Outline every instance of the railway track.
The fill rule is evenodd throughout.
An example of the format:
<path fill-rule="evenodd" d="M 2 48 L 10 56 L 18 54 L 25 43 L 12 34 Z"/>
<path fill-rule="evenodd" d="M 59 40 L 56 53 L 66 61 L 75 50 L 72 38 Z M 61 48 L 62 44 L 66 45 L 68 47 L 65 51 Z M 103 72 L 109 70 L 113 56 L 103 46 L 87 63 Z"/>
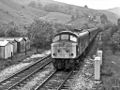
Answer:
<path fill-rule="evenodd" d="M 31 65 L 27 67 L 22 70 L 21 70 L 14 74 L 4 80 L 0 82 L 0 90 L 10 90 L 15 89 L 19 87 L 24 84 L 25 84 L 26 81 L 29 80 L 30 76 L 31 77 L 38 72 L 47 65 L 51 63 L 53 61 L 50 59 L 50 55 L 47 56 L 37 61 Z"/>
<path fill-rule="evenodd" d="M 42 83 L 37 86 L 34 90 L 62 90 L 60 89 L 65 88 L 67 87 L 63 87 L 65 83 L 69 78 L 72 74 L 73 72 L 74 71 L 68 72 L 61 72 L 55 71 L 45 79 Z"/>

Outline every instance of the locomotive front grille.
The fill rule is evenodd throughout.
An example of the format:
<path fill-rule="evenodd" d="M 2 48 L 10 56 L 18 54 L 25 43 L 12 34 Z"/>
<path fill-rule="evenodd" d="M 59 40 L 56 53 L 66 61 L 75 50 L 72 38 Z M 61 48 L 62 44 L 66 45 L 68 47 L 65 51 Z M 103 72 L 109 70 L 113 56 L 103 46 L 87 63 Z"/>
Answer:
<path fill-rule="evenodd" d="M 63 47 L 59 45 L 53 45 L 51 49 L 52 49 L 51 53 L 52 51 L 52 58 L 66 58 L 64 59 L 75 58 L 76 56 L 76 45 L 67 46 L 63 46 Z"/>

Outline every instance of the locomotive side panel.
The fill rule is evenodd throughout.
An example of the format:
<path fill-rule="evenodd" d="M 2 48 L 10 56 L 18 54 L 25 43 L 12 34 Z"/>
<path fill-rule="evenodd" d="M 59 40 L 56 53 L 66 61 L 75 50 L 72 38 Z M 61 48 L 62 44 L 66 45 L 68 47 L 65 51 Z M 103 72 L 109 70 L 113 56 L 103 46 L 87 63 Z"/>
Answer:
<path fill-rule="evenodd" d="M 90 41 L 89 38 L 90 40 L 89 36 L 90 38 L 89 33 L 87 30 L 84 30 L 83 34 L 82 31 L 80 35 L 79 34 L 79 39 L 78 43 L 80 44 L 78 44 L 79 50 L 79 56 L 83 53 L 88 46 Z"/>
<path fill-rule="evenodd" d="M 93 29 L 88 29 L 88 30 L 90 33 L 90 39 L 92 42 L 93 39 L 99 31 L 97 28 L 91 28 Z"/>

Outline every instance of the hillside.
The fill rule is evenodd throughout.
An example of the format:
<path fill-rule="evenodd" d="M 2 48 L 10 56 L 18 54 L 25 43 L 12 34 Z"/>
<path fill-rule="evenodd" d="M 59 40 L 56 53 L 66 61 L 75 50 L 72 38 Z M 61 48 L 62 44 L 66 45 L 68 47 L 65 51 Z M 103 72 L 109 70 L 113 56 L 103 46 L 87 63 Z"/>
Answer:
<path fill-rule="evenodd" d="M 0 0 L 0 24 L 3 23 L 7 23 L 13 21 L 17 23 L 18 24 L 28 24 L 32 22 L 35 18 L 43 19 L 49 21 L 60 23 L 67 24 L 72 24 L 78 26 L 81 24 L 91 23 L 89 19 L 95 17 L 94 19 L 94 23 L 93 21 L 92 24 L 99 23 L 100 21 L 100 16 L 103 14 L 105 14 L 110 22 L 115 23 L 117 22 L 118 16 L 113 13 L 106 11 L 101 11 L 87 8 L 71 5 L 70 5 L 63 3 L 57 2 L 53 0 Z"/>
<path fill-rule="evenodd" d="M 106 10 L 101 10 L 98 12 L 103 13 L 104 13 L 112 23 L 117 23 L 117 19 L 120 17 L 118 15 L 112 12 L 110 12 Z"/>
<path fill-rule="evenodd" d="M 65 13 L 54 12 L 50 12 L 50 13 L 43 17 L 38 18 L 40 19 L 53 22 L 61 23 L 65 24 L 71 21 L 71 15 L 63 14 Z"/>
<path fill-rule="evenodd" d="M 0 23 L 8 23 L 13 21 L 18 24 L 26 24 L 32 22 L 34 18 L 42 16 L 46 14 L 46 12 L 42 10 L 40 10 L 33 8 L 25 6 L 19 5 L 21 4 L 16 3 L 11 0 L 0 0 Z"/>
<path fill-rule="evenodd" d="M 78 15 L 80 20 L 81 16 L 83 19 L 84 15 L 86 19 L 86 16 L 90 16 L 92 17 L 97 16 L 97 17 L 103 14 L 104 12 L 105 16 L 106 14 L 109 20 L 110 21 L 114 23 L 116 23 L 116 21 L 118 18 L 118 16 L 113 13 L 110 12 L 106 10 L 96 10 L 82 7 L 73 5 L 69 5 L 64 3 L 62 3 L 52 0 L 19 0 L 21 1 L 17 0 L 13 0 L 16 1 L 18 3 L 25 4 L 34 8 L 42 9 L 43 10 L 49 12 L 55 12 L 54 14 L 55 16 L 55 13 L 57 18 L 57 14 L 59 18 L 59 16 L 57 13 L 56 15 L 56 12 L 65 13 L 62 15 L 66 14 L 67 15 L 71 15 L 75 17 L 78 17 Z M 50 16 L 52 15 L 48 15 L 46 16 Z M 72 22 L 74 22 L 73 20 Z"/>
<path fill-rule="evenodd" d="M 54 4 L 62 4 L 64 3 L 60 3 L 56 1 L 52 0 L 12 0 L 15 2 L 23 5 L 27 5 L 32 2 L 34 2 L 38 4 L 39 3 L 43 4 L 41 5 Z"/>
<path fill-rule="evenodd" d="M 114 13 L 120 17 L 120 7 L 117 7 L 115 8 L 107 10 Z"/>

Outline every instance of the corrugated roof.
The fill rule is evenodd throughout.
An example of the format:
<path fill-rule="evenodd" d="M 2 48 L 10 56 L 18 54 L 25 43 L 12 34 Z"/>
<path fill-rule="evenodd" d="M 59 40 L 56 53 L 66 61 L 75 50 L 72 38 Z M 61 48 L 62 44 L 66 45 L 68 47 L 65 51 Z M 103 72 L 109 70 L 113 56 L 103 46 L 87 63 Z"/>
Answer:
<path fill-rule="evenodd" d="M 15 38 L 15 40 L 19 42 L 23 40 L 23 37 L 19 37 L 21 38 Z"/>
<path fill-rule="evenodd" d="M 12 38 L 0 38 L 0 40 L 5 40 L 14 41 L 16 39 Z"/>
<path fill-rule="evenodd" d="M 28 37 L 3 37 L 1 38 L 0 39 L 1 40 L 5 40 L 12 41 L 16 40 L 18 42 L 22 41 L 23 39 L 28 40 Z"/>
<path fill-rule="evenodd" d="M 1 40 L 0 42 L 0 46 L 5 46 L 10 42 L 6 40 L 5 40 Z"/>
<path fill-rule="evenodd" d="M 0 38 L 0 40 L 6 40 L 10 42 L 11 43 L 15 43 L 17 41 L 13 38 Z"/>

